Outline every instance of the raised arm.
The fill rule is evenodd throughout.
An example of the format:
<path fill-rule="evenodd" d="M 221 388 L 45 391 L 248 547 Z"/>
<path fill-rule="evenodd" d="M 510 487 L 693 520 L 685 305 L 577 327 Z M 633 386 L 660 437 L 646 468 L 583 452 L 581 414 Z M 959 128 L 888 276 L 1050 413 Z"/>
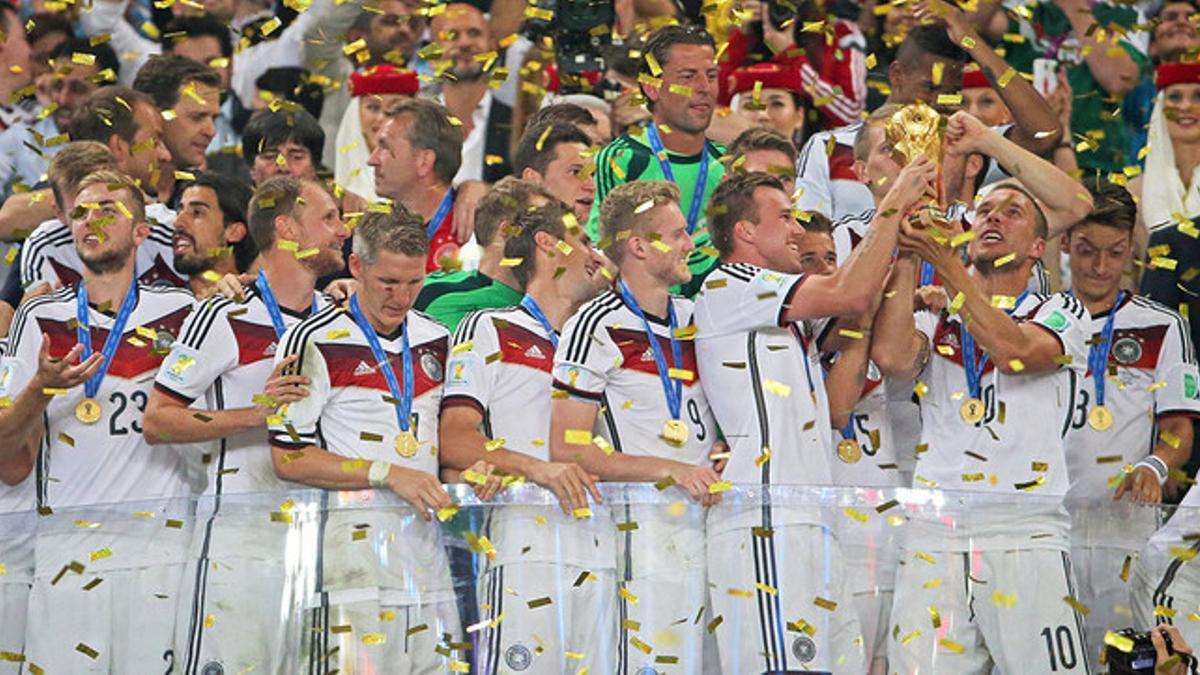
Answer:
<path fill-rule="evenodd" d="M 874 337 L 872 341 L 870 357 L 883 374 L 889 377 L 906 380 L 915 378 L 924 367 L 929 355 L 929 341 L 916 327 L 914 317 L 914 301 L 919 261 L 913 253 L 901 252 L 894 265 L 885 290 L 883 300 L 875 319 Z"/>
<path fill-rule="evenodd" d="M 947 152 L 962 153 L 980 153 L 993 158 L 1026 189 L 1045 206 L 1048 225 L 1048 240 L 1056 237 L 1090 213 L 1093 207 L 1093 200 L 1089 192 L 1072 176 L 1013 142 L 964 111 L 958 111 L 948 120 L 946 131 Z"/>
<path fill-rule="evenodd" d="M 921 157 L 906 166 L 895 180 L 891 189 L 881 202 L 864 238 L 841 267 L 831 275 L 808 277 L 793 293 L 784 318 L 789 321 L 795 321 L 828 317 L 853 317 L 867 313 L 881 292 L 897 241 L 898 224 L 922 199 L 935 197 L 936 167 L 929 159 Z"/>
<path fill-rule="evenodd" d="M 1091 3 L 1087 0 L 1054 0 L 1067 17 L 1089 71 L 1104 91 L 1115 98 L 1122 98 L 1139 83 L 1141 68 L 1128 51 L 1134 48 L 1122 40 L 1097 40 L 1097 34 L 1116 35 L 1108 31 L 1101 31 L 1094 17 Z"/>

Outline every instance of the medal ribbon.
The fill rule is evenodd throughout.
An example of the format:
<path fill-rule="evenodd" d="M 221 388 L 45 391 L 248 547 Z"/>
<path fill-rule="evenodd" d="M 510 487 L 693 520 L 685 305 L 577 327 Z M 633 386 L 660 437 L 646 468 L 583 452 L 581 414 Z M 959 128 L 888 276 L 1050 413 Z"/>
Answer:
<path fill-rule="evenodd" d="M 536 301 L 530 295 L 526 294 L 520 302 L 520 306 L 526 309 L 542 326 L 546 331 L 551 342 L 554 348 L 557 349 L 559 342 L 559 336 L 550 323 L 542 310 Z"/>
<path fill-rule="evenodd" d="M 1088 366 L 1093 376 L 1095 396 L 1095 405 L 1099 407 L 1104 405 L 1107 368 L 1107 364 L 1111 348 L 1112 337 L 1117 311 L 1125 296 L 1125 290 L 1119 290 L 1116 300 L 1106 320 L 1098 343 L 1094 341 L 1089 350 Z"/>
<path fill-rule="evenodd" d="M 118 346 L 121 342 L 124 330 L 129 318 L 136 306 L 138 298 L 137 281 L 135 277 L 119 309 L 102 350 L 104 359 L 97 372 L 85 382 L 85 398 L 95 398 L 112 361 Z M 88 297 L 85 283 L 81 281 L 78 286 L 77 295 L 77 340 L 83 347 L 81 363 L 93 354 L 90 330 Z"/>
<path fill-rule="evenodd" d="M 401 328 L 404 387 L 402 393 L 390 360 L 384 351 L 374 329 L 361 311 L 356 294 L 350 297 L 349 312 L 356 323 L 365 336 L 371 351 L 387 383 L 391 396 L 396 402 L 394 406 L 397 413 L 399 429 L 403 432 L 409 431 L 414 387 L 414 381 L 410 346 L 407 330 L 407 318 Z"/>
<path fill-rule="evenodd" d="M 699 173 L 695 182 L 690 206 L 687 216 L 687 230 L 689 234 L 693 233 L 698 221 L 707 186 L 707 179 L 709 167 L 708 148 L 708 141 L 706 140 L 701 154 Z M 661 170 L 666 180 L 678 184 L 674 177 L 670 162 L 655 122 L 651 122 L 647 128 L 647 136 L 650 147 L 658 162 Z"/>
<path fill-rule="evenodd" d="M 434 235 L 440 228 L 452 208 L 454 201 L 454 189 L 452 187 L 447 190 L 440 203 L 427 228 L 427 239 L 432 239 Z"/>
<path fill-rule="evenodd" d="M 981 398 L 981 377 L 989 358 L 986 353 L 981 354 L 977 360 L 974 340 L 962 321 L 960 328 L 963 356 L 963 365 L 966 376 L 969 396 L 977 399 Z M 1025 290 L 1017 298 L 1012 309 L 1006 309 L 1005 312 L 1010 315 L 1016 310 L 1029 295 L 1029 291 Z"/>
<path fill-rule="evenodd" d="M 618 281 L 618 288 L 626 304 L 640 319 L 647 335 L 655 360 L 658 374 L 665 394 L 669 412 L 672 420 L 679 420 L 682 406 L 682 380 L 676 379 L 672 382 L 664 353 L 645 315 L 627 286 L 623 281 Z M 678 368 L 682 363 L 681 347 L 675 336 L 677 325 L 676 317 L 673 305 L 668 298 L 669 337 L 674 365 Z"/>
<path fill-rule="evenodd" d="M 270 317 L 277 339 L 281 338 L 286 329 L 279 304 L 269 284 L 264 271 L 260 270 L 255 283 Z M 314 314 L 318 312 L 318 305 L 315 292 L 309 314 Z"/>
<path fill-rule="evenodd" d="M 933 283 L 935 270 L 932 264 L 926 261 L 922 261 L 920 271 L 920 287 L 928 286 Z"/>

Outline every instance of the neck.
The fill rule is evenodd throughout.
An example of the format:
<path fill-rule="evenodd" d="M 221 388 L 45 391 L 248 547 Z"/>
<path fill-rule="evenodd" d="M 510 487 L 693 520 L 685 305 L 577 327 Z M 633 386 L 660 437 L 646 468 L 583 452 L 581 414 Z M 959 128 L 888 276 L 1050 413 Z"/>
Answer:
<path fill-rule="evenodd" d="M 84 267 L 83 279 L 87 292 L 89 304 L 96 306 L 109 304 L 115 312 L 120 306 L 134 279 L 134 258 L 132 254 L 122 269 L 110 273 L 96 274 Z"/>
<path fill-rule="evenodd" d="M 720 264 L 748 264 L 767 269 L 772 269 L 769 263 L 756 249 L 743 245 L 741 246 L 736 246 L 735 250 L 726 258 L 720 260 Z"/>
<path fill-rule="evenodd" d="M 1017 297 L 1027 288 L 1031 269 L 1031 264 L 1015 266 L 1011 263 L 1006 266 L 1014 269 L 1001 272 L 993 271 L 985 275 L 977 271 L 976 277 L 982 290 L 989 296 L 1000 296 Z"/>
<path fill-rule="evenodd" d="M 575 302 L 569 297 L 562 293 L 562 289 L 554 278 L 552 272 L 547 274 L 536 274 L 527 286 L 526 293 L 534 299 L 545 315 L 550 324 L 560 332 L 565 323 L 575 311 L 581 303 Z"/>
<path fill-rule="evenodd" d="M 505 267 L 500 264 L 504 253 L 504 240 L 497 235 L 496 240 L 483 250 L 479 267 L 481 273 L 513 289 L 519 289 L 520 285 L 510 268 Z"/>
<path fill-rule="evenodd" d="M 696 133 L 690 133 L 673 126 L 656 116 L 654 120 L 657 126 L 665 148 L 675 153 L 685 155 L 694 155 L 704 151 L 706 135 L 703 131 Z M 670 130 L 670 133 L 664 133 L 662 128 L 665 123 Z"/>
<path fill-rule="evenodd" d="M 449 186 L 442 183 L 431 177 L 428 181 L 423 181 L 411 197 L 400 199 L 406 206 L 420 214 L 425 222 L 429 221 L 435 214 Z"/>
<path fill-rule="evenodd" d="M 488 86 L 488 78 L 481 77 L 475 80 L 465 81 L 449 81 L 444 83 L 442 91 L 446 107 L 451 113 L 465 123 L 469 122 L 475 109 L 486 93 Z"/>
<path fill-rule="evenodd" d="M 1190 183 L 1194 172 L 1197 166 L 1200 166 L 1200 143 L 1186 143 L 1175 141 L 1173 143 L 1176 167 L 1184 184 L 1185 188 L 1191 187 Z"/>
<path fill-rule="evenodd" d="M 216 283 L 205 278 L 207 273 L 191 274 L 188 279 L 189 290 L 199 299 L 211 296 Z M 210 271 L 221 277 L 231 274 L 236 275 L 238 271 L 231 255 L 215 258 Z"/>
<path fill-rule="evenodd" d="M 1114 287 L 1102 296 L 1090 298 L 1086 298 L 1075 290 L 1075 296 L 1082 301 L 1090 314 L 1094 315 L 1109 311 L 1114 308 L 1119 291 L 1119 287 Z"/>
<path fill-rule="evenodd" d="M 406 313 L 400 321 L 394 324 L 385 323 L 375 314 L 373 310 L 365 305 L 360 297 L 359 306 L 363 315 L 377 334 L 384 335 L 391 335 L 397 331 L 407 317 Z"/>
<path fill-rule="evenodd" d="M 299 261 L 292 252 L 275 248 L 260 254 L 261 268 L 267 278 L 268 283 L 280 306 L 294 312 L 304 312 L 311 308 L 316 279 L 314 273 Z"/>
<path fill-rule="evenodd" d="M 630 267 L 621 270 L 621 279 L 627 286 L 644 313 L 660 317 L 666 317 L 669 299 L 669 288 L 640 267 Z"/>

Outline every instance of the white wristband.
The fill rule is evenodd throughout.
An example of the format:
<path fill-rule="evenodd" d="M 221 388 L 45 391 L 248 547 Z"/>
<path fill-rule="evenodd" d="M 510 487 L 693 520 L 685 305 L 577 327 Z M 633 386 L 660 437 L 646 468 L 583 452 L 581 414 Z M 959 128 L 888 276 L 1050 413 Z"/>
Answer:
<path fill-rule="evenodd" d="M 390 463 L 383 461 L 373 461 L 369 467 L 368 478 L 369 485 L 373 488 L 382 488 L 386 486 L 391 467 Z"/>
<path fill-rule="evenodd" d="M 1144 466 L 1153 471 L 1157 478 L 1160 485 L 1165 484 L 1169 474 L 1169 468 L 1163 460 L 1153 455 L 1149 455 L 1137 463 L 1134 467 Z"/>

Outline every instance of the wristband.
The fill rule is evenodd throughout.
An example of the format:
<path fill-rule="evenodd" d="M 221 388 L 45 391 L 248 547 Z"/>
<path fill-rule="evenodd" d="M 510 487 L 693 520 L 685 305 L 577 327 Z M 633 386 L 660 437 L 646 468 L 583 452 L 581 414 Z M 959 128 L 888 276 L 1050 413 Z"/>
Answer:
<path fill-rule="evenodd" d="M 373 461 L 369 467 L 368 478 L 369 485 L 373 488 L 382 488 L 387 486 L 387 480 L 391 467 L 390 463 L 383 461 Z"/>
<path fill-rule="evenodd" d="M 1150 469 L 1156 476 L 1160 485 L 1165 484 L 1169 473 L 1169 468 L 1163 460 L 1153 455 L 1150 455 L 1145 458 L 1134 465 L 1135 469 L 1143 466 Z"/>

